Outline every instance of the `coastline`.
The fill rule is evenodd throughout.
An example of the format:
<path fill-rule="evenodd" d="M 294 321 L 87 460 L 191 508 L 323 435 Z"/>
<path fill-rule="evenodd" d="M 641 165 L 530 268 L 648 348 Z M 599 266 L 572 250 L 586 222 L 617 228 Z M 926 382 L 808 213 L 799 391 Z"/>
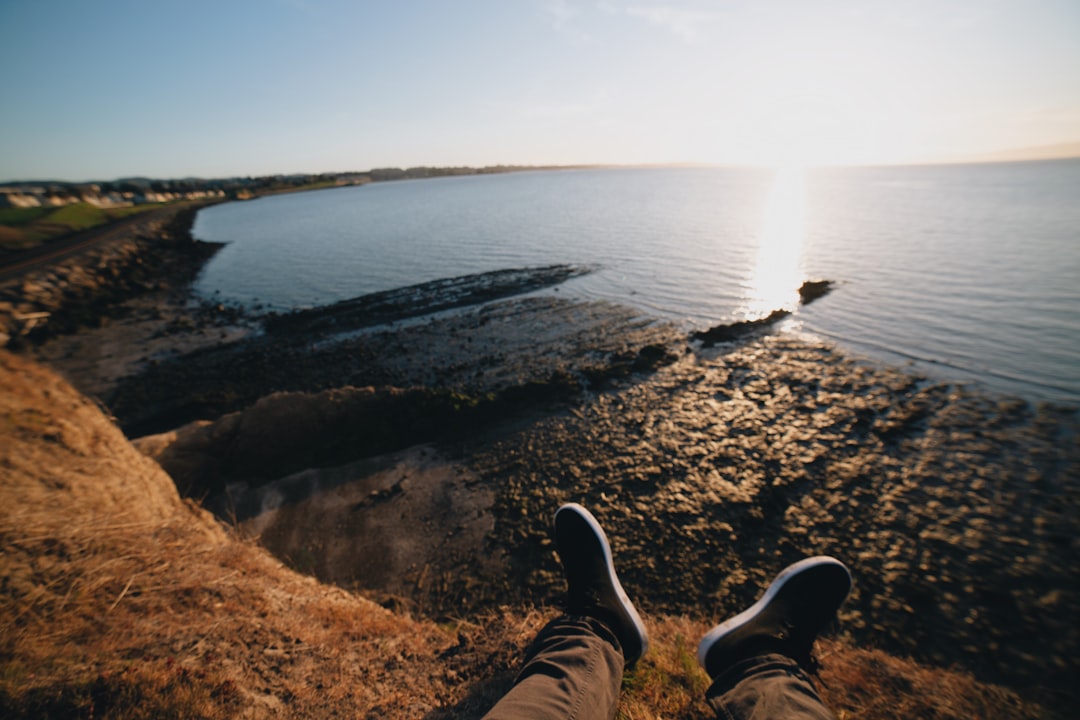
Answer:
<path fill-rule="evenodd" d="M 137 429 L 140 406 L 157 405 L 160 433 L 137 443 L 176 477 L 183 444 L 230 437 L 200 463 L 236 455 L 237 428 L 254 428 L 249 447 L 267 447 L 258 427 L 272 419 L 304 417 L 324 444 L 317 454 L 222 478 L 233 503 L 256 507 L 240 524 L 288 563 L 317 577 L 434 618 L 482 613 L 503 604 L 555 603 L 560 584 L 547 537 L 547 518 L 560 501 L 577 500 L 591 507 L 610 532 L 627 585 L 640 589 L 641 605 L 650 612 L 720 616 L 746 602 L 770 574 L 801 554 L 832 553 L 853 565 L 857 588 L 840 625 L 850 640 L 939 665 L 958 664 L 983 678 L 1021 688 L 1070 692 L 1070 662 L 1080 642 L 1069 620 L 1080 606 L 1072 574 L 1078 559 L 1075 504 L 1080 465 L 1075 414 L 974 392 L 852 359 L 823 342 L 761 333 L 706 349 L 665 325 L 615 306 L 536 296 L 508 299 L 337 340 L 325 335 L 288 334 L 283 343 L 266 345 L 257 319 L 222 307 L 190 305 L 190 267 L 163 286 L 148 285 L 119 304 L 110 297 L 104 325 L 54 337 L 28 350 Z M 378 422 L 437 410 L 427 431 L 349 452 L 349 433 L 365 426 L 326 424 L 333 391 L 345 386 L 413 388 L 417 394 L 378 410 Z M 355 564 L 355 557 L 409 547 L 377 574 Z M 200 393 L 213 399 L 188 417 L 169 404 Z M 292 487 L 288 501 L 264 511 L 267 493 Z M 436 539 L 427 555 L 415 551 L 417 534 Z M 289 393 L 277 409 L 259 400 L 272 392 Z M 395 523 L 405 508 L 419 523 Z M 202 420 L 184 429 L 177 420 Z"/>

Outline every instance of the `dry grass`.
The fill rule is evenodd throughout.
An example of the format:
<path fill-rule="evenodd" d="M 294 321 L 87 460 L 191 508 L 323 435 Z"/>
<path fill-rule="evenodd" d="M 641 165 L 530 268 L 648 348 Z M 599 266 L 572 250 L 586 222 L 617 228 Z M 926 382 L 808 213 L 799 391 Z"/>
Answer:
<path fill-rule="evenodd" d="M 924 666 L 874 650 L 857 649 L 826 641 L 818 645 L 823 658 L 819 685 L 822 697 L 840 719 L 905 717 L 939 720 L 990 718 L 1016 718 L 1033 719 L 1047 716 L 1046 710 L 1031 702 L 1022 700 L 1016 693 L 997 686 L 979 683 L 968 673 Z"/>
<path fill-rule="evenodd" d="M 53 375 L 0 352 L 0 471 L 0 618 L 0 718 L 292 717 L 442 718 L 479 718 L 510 686 L 523 649 L 552 612 L 513 607 L 443 625 L 395 614 L 358 596 L 288 570 L 261 548 L 231 538 L 201 510 L 180 500 L 166 475 L 135 451 L 98 409 Z M 928 668 L 875 652 L 825 643 L 822 677 L 824 698 L 841 718 L 1033 718 L 1041 714 L 1004 689 L 980 684 L 962 674 Z M 708 620 L 682 617 L 651 617 L 652 651 L 626 676 L 619 717 L 629 720 L 713 717 L 703 698 L 708 681 L 694 659 L 696 642 L 708 628 Z"/>
<path fill-rule="evenodd" d="M 34 528 L 31 535 L 4 529 L 3 584 L 8 591 L 0 601 L 7 622 L 0 633 L 0 714 L 9 717 L 132 717 L 155 716 L 233 717 L 241 710 L 256 717 L 288 710 L 290 715 L 307 716 L 385 704 L 432 709 L 442 684 L 427 682 L 437 671 L 436 654 L 452 637 L 432 625 L 414 623 L 373 604 L 288 571 L 260 549 L 234 541 L 209 543 L 182 522 L 152 527 L 71 526 L 48 535 Z M 426 692 L 414 692 L 410 685 L 390 678 L 391 670 L 416 658 L 420 660 L 411 678 L 424 684 Z M 141 702 L 153 696 L 153 706 Z"/>
<path fill-rule="evenodd" d="M 216 546 L 188 546 L 184 528 L 166 525 L 155 528 L 73 528 L 61 535 L 14 538 L 5 532 L 4 585 L 21 589 L 2 598 L 5 617 L 13 618 L 0 635 L 0 714 L 6 717 L 258 717 L 282 714 L 292 717 L 325 717 L 335 713 L 373 717 L 479 718 L 509 688 L 522 651 L 552 611 L 509 609 L 441 627 L 392 614 L 359 598 L 293 574 L 257 548 L 231 540 Z M 882 654 L 825 642 L 819 686 L 826 701 L 841 718 L 1036 718 L 1041 713 L 1001 688 L 979 684 L 963 674 L 924 667 Z M 704 620 L 681 617 L 651 617 L 652 652 L 625 676 L 620 719 L 713 718 L 703 696 L 709 681 L 694 658 L 697 641 L 709 626 Z"/>

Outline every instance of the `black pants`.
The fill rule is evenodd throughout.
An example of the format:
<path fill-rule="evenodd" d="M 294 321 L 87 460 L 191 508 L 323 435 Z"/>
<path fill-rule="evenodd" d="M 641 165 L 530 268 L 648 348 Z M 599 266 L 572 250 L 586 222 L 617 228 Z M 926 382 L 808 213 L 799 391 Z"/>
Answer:
<path fill-rule="evenodd" d="M 562 616 L 545 625 L 527 652 L 524 665 L 512 688 L 486 716 L 484 720 L 611 720 L 615 715 L 624 666 L 624 660 L 616 638 L 602 623 L 584 616 Z M 769 718 L 831 720 L 835 717 L 825 708 L 806 675 L 793 660 L 780 655 L 767 655 L 743 661 L 715 679 L 705 695 L 721 720 L 762 720 Z"/>

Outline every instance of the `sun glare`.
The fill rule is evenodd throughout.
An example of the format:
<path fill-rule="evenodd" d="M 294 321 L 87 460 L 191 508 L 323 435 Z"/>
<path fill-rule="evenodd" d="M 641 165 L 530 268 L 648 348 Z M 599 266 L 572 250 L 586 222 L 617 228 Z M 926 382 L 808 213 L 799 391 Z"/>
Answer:
<path fill-rule="evenodd" d="M 798 289 L 802 281 L 802 255 L 805 236 L 805 172 L 802 166 L 786 166 L 777 169 L 764 209 L 757 255 L 752 276 L 745 289 L 743 314 L 748 318 L 755 319 L 780 308 L 793 309 L 798 301 Z"/>
<path fill-rule="evenodd" d="M 771 62 L 765 63 L 742 81 L 738 118 L 721 141 L 723 151 L 717 153 L 749 164 L 799 166 L 864 164 L 900 159 L 912 151 L 912 128 L 903 120 L 904 112 L 897 99 L 868 82 L 859 70 L 837 62 L 834 58 L 815 55 L 797 46 L 777 49 Z M 725 117 L 726 106 L 717 104 L 717 117 Z"/>

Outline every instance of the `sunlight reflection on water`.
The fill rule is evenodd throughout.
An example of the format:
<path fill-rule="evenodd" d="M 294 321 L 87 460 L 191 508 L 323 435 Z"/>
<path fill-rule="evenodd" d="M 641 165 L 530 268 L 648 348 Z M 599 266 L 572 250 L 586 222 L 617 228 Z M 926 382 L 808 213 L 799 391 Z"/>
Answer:
<path fill-rule="evenodd" d="M 558 262 L 588 265 L 596 271 L 550 291 L 572 299 L 615 301 L 698 330 L 741 319 L 757 319 L 782 306 L 796 311 L 781 327 L 799 327 L 890 362 L 915 362 L 929 374 L 984 383 L 1031 398 L 1076 402 L 1080 399 L 1080 239 L 1079 160 L 994 165 L 858 168 L 790 168 L 780 174 L 757 168 L 649 168 L 569 170 L 370 184 L 223 204 L 200 211 L 192 233 L 202 240 L 227 243 L 202 272 L 195 289 L 204 298 L 286 310 L 457 275 Z M 824 301 L 798 307 L 798 287 L 807 278 L 833 280 L 838 288 Z"/>
<path fill-rule="evenodd" d="M 777 170 L 765 206 L 755 264 L 749 283 L 745 286 L 741 314 L 751 319 L 762 317 L 777 309 L 793 310 L 798 303 L 798 289 L 803 280 L 803 252 L 806 230 L 806 200 L 805 173 L 802 167 L 785 167 Z"/>

